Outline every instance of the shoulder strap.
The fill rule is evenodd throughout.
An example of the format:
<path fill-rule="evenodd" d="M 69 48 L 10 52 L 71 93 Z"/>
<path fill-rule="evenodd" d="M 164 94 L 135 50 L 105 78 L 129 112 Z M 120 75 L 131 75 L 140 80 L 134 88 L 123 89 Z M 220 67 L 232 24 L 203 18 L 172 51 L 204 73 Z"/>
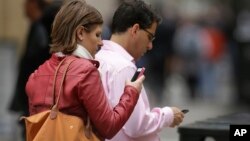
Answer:
<path fill-rule="evenodd" d="M 65 57 L 58 65 L 54 74 L 54 77 L 52 91 L 52 98 L 53 96 L 52 101 L 52 108 L 55 104 L 55 98 L 56 100 L 55 92 L 55 88 L 57 75 L 60 68 L 63 63 L 66 59 L 68 57 Z"/>
<path fill-rule="evenodd" d="M 56 71 L 55 72 L 53 84 L 53 106 L 50 113 L 50 117 L 52 120 L 56 118 L 57 117 L 58 107 L 59 100 L 62 92 L 60 91 L 62 91 L 63 83 L 65 79 L 67 71 L 70 65 L 75 59 L 67 59 L 69 60 L 63 73 L 63 75 L 60 86 L 59 91 L 59 92 L 56 102 L 55 101 L 55 88 L 56 80 L 59 69 L 62 65 L 63 63 L 66 59 L 67 58 L 71 58 L 70 55 L 69 57 L 65 57 L 59 64 L 57 67 Z M 89 139 L 91 138 L 92 134 L 93 130 L 92 132 L 92 127 L 89 116 L 87 116 L 87 119 L 86 130 L 84 130 L 85 136 Z"/>
<path fill-rule="evenodd" d="M 58 74 L 58 72 L 63 63 L 67 58 L 72 58 L 70 57 L 65 57 L 59 64 L 57 67 L 56 71 L 55 72 L 53 84 L 53 89 L 52 87 L 53 93 L 52 91 L 53 99 L 53 103 L 50 116 L 51 119 L 55 119 L 57 115 L 58 107 L 59 99 L 60 99 L 63 87 L 63 85 L 66 75 L 68 69 L 70 65 L 75 59 L 67 59 L 69 60 L 63 73 L 63 75 L 59 89 L 58 97 L 57 98 L 56 103 L 55 101 L 56 97 L 55 92 L 56 79 Z"/>

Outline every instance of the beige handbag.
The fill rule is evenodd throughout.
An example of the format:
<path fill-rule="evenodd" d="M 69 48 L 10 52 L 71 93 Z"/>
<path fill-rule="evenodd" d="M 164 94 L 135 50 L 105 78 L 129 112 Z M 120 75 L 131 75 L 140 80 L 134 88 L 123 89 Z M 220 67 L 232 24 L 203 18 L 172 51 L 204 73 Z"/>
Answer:
<path fill-rule="evenodd" d="M 49 110 L 27 117 L 22 117 L 25 121 L 26 129 L 26 140 L 29 141 L 100 141 L 98 138 L 92 131 L 89 118 L 88 118 L 86 127 L 80 117 L 65 114 L 59 111 L 58 107 L 58 103 L 60 98 L 64 80 L 65 80 L 66 74 L 70 64 L 75 60 L 69 58 L 71 57 L 65 57 L 60 63 L 57 68 L 55 73 L 53 85 L 53 95 L 55 99 L 55 86 L 57 74 L 59 69 L 63 63 L 66 59 L 67 58 L 68 62 L 64 71 L 60 86 L 58 97 L 55 104 L 53 106 L 51 110 Z"/>

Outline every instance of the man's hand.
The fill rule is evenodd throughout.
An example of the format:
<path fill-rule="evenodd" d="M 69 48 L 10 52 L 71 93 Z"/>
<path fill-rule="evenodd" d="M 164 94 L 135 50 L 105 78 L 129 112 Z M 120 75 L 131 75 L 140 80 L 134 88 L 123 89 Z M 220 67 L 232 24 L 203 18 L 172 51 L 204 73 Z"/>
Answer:
<path fill-rule="evenodd" d="M 175 107 L 171 107 L 171 109 L 172 109 L 174 114 L 174 118 L 173 122 L 170 126 L 170 127 L 174 127 L 177 126 L 182 122 L 184 117 L 184 113 L 182 113 L 180 109 Z"/>

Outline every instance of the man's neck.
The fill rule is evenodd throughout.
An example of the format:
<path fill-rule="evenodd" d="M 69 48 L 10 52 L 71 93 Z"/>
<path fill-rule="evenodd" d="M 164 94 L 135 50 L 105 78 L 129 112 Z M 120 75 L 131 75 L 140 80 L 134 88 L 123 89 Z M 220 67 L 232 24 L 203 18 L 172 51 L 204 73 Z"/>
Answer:
<path fill-rule="evenodd" d="M 128 51 L 130 45 L 129 44 L 129 37 L 125 34 L 114 34 L 112 35 L 110 40 L 118 44 L 126 50 Z"/>

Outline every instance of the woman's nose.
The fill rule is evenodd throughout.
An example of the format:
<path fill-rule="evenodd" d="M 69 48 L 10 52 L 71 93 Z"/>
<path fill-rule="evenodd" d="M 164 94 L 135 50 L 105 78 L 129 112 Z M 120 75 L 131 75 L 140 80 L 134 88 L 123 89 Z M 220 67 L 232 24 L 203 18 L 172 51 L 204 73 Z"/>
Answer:
<path fill-rule="evenodd" d="M 101 39 L 98 44 L 99 47 L 103 46 L 103 41 Z"/>

